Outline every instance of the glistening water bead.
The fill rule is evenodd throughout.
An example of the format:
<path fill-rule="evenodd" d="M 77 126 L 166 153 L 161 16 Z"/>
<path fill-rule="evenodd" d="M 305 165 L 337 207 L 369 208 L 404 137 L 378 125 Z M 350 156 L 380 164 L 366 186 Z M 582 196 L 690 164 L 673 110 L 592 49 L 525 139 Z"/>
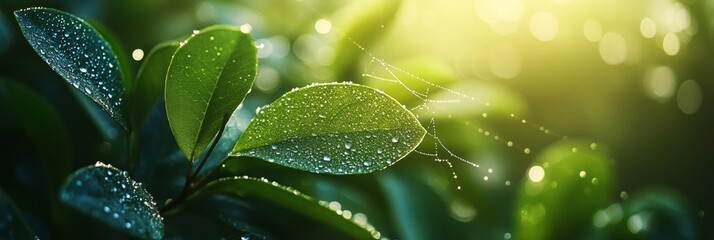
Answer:
<path fill-rule="evenodd" d="M 18 20 L 22 32 L 32 47 L 48 65 L 74 87 L 87 95 L 96 102 L 120 124 L 126 128 L 126 123 L 122 109 L 124 93 L 124 85 L 117 58 L 106 40 L 85 21 L 69 14 L 54 9 L 38 8 L 31 8 L 15 11 L 15 15 Z"/>
<path fill-rule="evenodd" d="M 152 197 L 142 188 L 141 184 L 129 178 L 128 173 L 102 163 L 98 163 L 94 166 L 90 166 L 79 170 L 69 177 L 70 181 L 61 188 L 61 200 L 70 206 L 82 212 L 117 228 L 124 229 L 135 237 L 141 238 L 160 239 L 163 234 L 163 223 Z"/>

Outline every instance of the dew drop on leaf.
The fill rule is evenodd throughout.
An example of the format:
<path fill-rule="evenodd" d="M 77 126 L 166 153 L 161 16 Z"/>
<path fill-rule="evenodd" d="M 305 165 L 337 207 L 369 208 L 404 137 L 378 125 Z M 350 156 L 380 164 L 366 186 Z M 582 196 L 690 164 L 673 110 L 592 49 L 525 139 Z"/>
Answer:
<path fill-rule="evenodd" d="M 113 227 L 128 233 L 135 237 L 149 239 L 159 239 L 163 237 L 164 225 L 151 195 L 137 182 L 128 177 L 127 173 L 108 165 L 99 162 L 95 165 L 83 168 L 71 175 L 61 189 L 61 201 L 78 211 L 88 215 Z M 121 191 L 116 186 L 122 186 Z"/>
<path fill-rule="evenodd" d="M 49 66 L 69 83 L 77 89 L 84 92 L 116 121 L 126 129 L 125 113 L 122 107 L 124 92 L 124 85 L 117 58 L 109 44 L 93 27 L 83 20 L 70 14 L 53 9 L 43 8 L 30 8 L 16 11 L 14 12 L 23 34 L 32 47 Z M 110 94 L 116 97 L 109 98 Z"/>

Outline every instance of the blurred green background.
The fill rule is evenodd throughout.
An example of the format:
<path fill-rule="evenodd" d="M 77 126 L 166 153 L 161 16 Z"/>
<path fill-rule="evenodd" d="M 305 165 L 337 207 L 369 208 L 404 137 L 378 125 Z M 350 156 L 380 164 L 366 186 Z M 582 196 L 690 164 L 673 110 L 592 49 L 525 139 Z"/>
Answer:
<path fill-rule="evenodd" d="M 582 0 L 455 0 L 451 1 L 419 0 L 358 1 L 278 0 L 245 1 L 225 0 L 122 0 L 73 0 L 51 1 L 3 0 L 0 4 L 0 79 L 24 85 L 42 97 L 58 114 L 63 129 L 73 169 L 99 161 L 121 162 L 122 131 L 64 83 L 34 52 L 20 34 L 12 11 L 33 6 L 55 7 L 89 20 L 113 36 L 136 74 L 144 55 L 158 43 L 187 35 L 193 30 L 216 24 L 232 24 L 251 31 L 259 50 L 259 71 L 253 91 L 247 97 L 238 126 L 244 130 L 257 107 L 269 103 L 288 90 L 315 82 L 350 81 L 380 88 L 411 109 L 422 102 L 397 83 L 377 79 L 397 77 L 414 90 L 442 100 L 460 99 L 459 103 L 429 103 L 429 110 L 414 110 L 430 131 L 432 116 L 436 120 L 439 140 L 457 155 L 479 165 L 478 169 L 451 157 L 457 179 L 446 164 L 436 162 L 433 157 L 413 153 L 389 169 L 372 175 L 341 177 L 302 173 L 252 159 L 231 159 L 223 174 L 246 174 L 265 177 L 299 189 L 320 200 L 341 202 L 341 207 L 364 214 L 387 238 L 407 239 L 714 239 L 714 200 L 709 177 L 714 166 L 714 139 L 711 125 L 714 114 L 709 96 L 714 93 L 714 1 L 706 0 Z M 0 123 L 3 158 L 0 170 L 0 183 L 41 237 L 53 234 L 48 223 L 48 190 L 36 159 L 54 157 L 38 149 L 36 140 L 21 127 L 23 121 L 4 103 Z M 434 153 L 434 139 L 427 137 L 418 151 Z M 444 89 L 425 84 L 411 74 L 438 84 Z M 168 237 L 184 233 L 168 228 Z M 477 98 L 472 101 L 445 89 Z M 398 68 L 383 67 L 381 59 Z"/>

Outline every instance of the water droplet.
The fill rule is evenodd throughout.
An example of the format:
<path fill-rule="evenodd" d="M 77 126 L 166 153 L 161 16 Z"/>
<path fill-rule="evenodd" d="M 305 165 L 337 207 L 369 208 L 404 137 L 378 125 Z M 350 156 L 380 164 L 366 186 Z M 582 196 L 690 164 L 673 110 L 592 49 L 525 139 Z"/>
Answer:
<path fill-rule="evenodd" d="M 581 171 L 580 170 L 579 175 L 581 178 L 585 178 L 587 174 L 585 171 Z"/>
<path fill-rule="evenodd" d="M 331 161 L 331 158 L 328 156 L 324 156 L 323 159 L 325 161 Z"/>
<path fill-rule="evenodd" d="M 399 139 L 397 137 L 393 137 L 391 140 L 392 143 L 398 143 Z"/>
<path fill-rule="evenodd" d="M 85 73 L 87 72 L 87 69 L 85 68 L 79 68 L 80 72 Z"/>

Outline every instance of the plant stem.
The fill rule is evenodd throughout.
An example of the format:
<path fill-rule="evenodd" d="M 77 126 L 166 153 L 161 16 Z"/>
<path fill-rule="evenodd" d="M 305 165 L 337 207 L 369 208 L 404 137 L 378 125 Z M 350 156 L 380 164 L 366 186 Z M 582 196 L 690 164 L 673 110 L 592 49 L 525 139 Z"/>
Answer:
<path fill-rule="evenodd" d="M 192 166 L 189 166 L 189 170 L 184 186 L 178 196 L 160 209 L 160 213 L 163 214 L 167 212 L 175 207 L 182 202 L 193 192 L 194 188 L 193 181 L 198 175 L 210 156 L 220 139 L 223 134 L 226 125 L 231 115 L 225 115 L 218 133 L 216 137 L 212 142 L 208 150 L 202 159 L 195 171 L 191 171 Z"/>

